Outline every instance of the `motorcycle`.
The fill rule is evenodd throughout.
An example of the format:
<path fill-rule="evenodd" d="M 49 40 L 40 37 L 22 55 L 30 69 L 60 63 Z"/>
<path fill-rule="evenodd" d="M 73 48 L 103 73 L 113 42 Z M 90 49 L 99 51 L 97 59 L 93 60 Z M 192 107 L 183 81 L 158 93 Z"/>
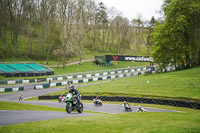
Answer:
<path fill-rule="evenodd" d="M 74 95 L 74 96 L 70 93 L 68 93 L 65 100 L 66 104 L 66 111 L 67 113 L 71 113 L 71 111 L 77 111 L 78 113 L 82 113 L 83 109 L 83 105 L 79 100 L 78 102 L 77 98 L 81 99 L 81 94 L 80 96 Z"/>
<path fill-rule="evenodd" d="M 124 107 L 126 111 L 132 111 L 132 110 L 129 104 L 128 103 L 124 103 L 123 106 Z"/>
<path fill-rule="evenodd" d="M 147 112 L 147 110 L 146 110 L 140 106 L 139 106 L 137 110 L 136 109 L 137 114 L 139 112 Z"/>
<path fill-rule="evenodd" d="M 102 103 L 100 99 L 93 99 L 94 103 L 95 106 L 99 106 L 97 105 L 102 106 Z"/>
<path fill-rule="evenodd" d="M 24 98 L 23 94 L 20 94 L 19 101 L 22 101 Z"/>
<path fill-rule="evenodd" d="M 58 101 L 59 103 L 64 102 L 65 102 L 66 97 L 64 95 L 60 95 L 58 99 Z"/>

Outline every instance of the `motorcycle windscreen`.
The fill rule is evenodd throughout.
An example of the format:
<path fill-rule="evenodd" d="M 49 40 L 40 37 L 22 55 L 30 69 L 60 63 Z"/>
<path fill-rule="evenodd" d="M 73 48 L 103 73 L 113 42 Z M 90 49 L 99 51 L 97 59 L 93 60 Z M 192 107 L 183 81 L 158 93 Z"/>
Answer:
<path fill-rule="evenodd" d="M 66 97 L 67 99 L 71 99 L 72 98 L 72 94 L 70 93 L 68 93 Z"/>

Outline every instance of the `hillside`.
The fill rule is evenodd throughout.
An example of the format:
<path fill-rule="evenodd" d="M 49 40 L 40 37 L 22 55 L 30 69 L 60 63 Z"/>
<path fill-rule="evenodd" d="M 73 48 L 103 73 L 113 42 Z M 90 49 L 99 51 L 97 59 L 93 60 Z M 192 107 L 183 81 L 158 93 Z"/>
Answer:
<path fill-rule="evenodd" d="M 198 68 L 187 69 L 187 70 L 176 71 L 158 74 L 152 74 L 136 77 L 130 77 L 117 79 L 113 80 L 110 82 L 98 84 L 87 86 L 79 87 L 78 89 L 82 95 L 86 95 L 111 96 L 122 96 L 143 97 L 151 98 L 170 99 L 187 101 L 200 102 L 200 75 L 199 70 L 200 72 L 200 67 L 196 67 Z M 57 94 L 58 95 L 62 93 L 63 91 L 62 92 L 58 92 L 51 95 Z M 194 86 L 190 86 L 191 81 Z M 149 81 L 149 83 L 146 82 Z M 65 90 L 64 93 L 66 93 Z"/>

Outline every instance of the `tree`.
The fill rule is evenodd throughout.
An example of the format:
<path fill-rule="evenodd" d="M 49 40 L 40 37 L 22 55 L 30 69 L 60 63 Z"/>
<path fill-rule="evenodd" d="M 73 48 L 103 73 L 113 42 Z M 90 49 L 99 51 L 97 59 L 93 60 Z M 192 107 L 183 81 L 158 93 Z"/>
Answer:
<path fill-rule="evenodd" d="M 0 58 L 9 56 L 24 57 L 44 59 L 48 65 L 48 59 L 56 57 L 50 55 L 57 55 L 59 60 L 63 62 L 63 69 L 67 61 L 70 57 L 79 56 L 81 65 L 82 55 L 86 49 L 94 51 L 100 51 L 107 52 L 109 51 L 121 53 L 124 48 L 128 48 L 133 34 L 130 29 L 129 21 L 127 19 L 123 18 L 119 11 L 113 8 L 109 11 L 103 3 L 93 0 L 0 0 L 0 17 L 1 15 L 0 24 Z M 139 22 L 138 30 L 140 30 L 142 26 Z M 119 30 L 115 27 L 121 28 Z M 59 50 L 60 54 L 57 54 Z M 119 19 L 117 20 L 117 15 Z"/>
<path fill-rule="evenodd" d="M 80 60 L 79 59 L 79 64 L 82 64 L 82 60 L 83 50 L 84 44 L 86 40 L 88 32 L 89 32 L 88 20 L 90 20 L 90 16 L 88 12 L 89 11 L 88 7 L 89 3 L 88 2 L 83 0 L 79 0 L 77 3 L 76 10 L 75 21 L 73 22 L 75 22 L 73 26 L 73 33 L 75 41 L 74 41 L 77 46 L 79 58 Z"/>
<path fill-rule="evenodd" d="M 117 41 L 117 53 L 120 54 L 121 52 L 121 50 L 124 44 L 125 45 L 128 43 L 125 41 L 129 41 L 127 40 L 127 36 L 128 34 L 130 29 L 129 20 L 126 18 L 120 17 L 122 16 L 118 16 L 112 21 L 114 21 L 114 25 L 116 33 Z"/>
<path fill-rule="evenodd" d="M 7 11 L 6 12 L 8 13 L 7 16 L 9 18 L 9 22 L 11 31 L 11 36 L 12 44 L 13 44 L 15 48 L 15 51 L 12 53 L 16 55 L 20 54 L 18 52 L 18 37 L 23 25 L 24 25 L 24 21 L 26 16 L 25 15 L 27 11 L 27 8 L 25 6 L 26 0 L 16 0 L 18 1 L 12 0 L 8 0 L 6 1 L 7 9 L 6 7 Z"/>
<path fill-rule="evenodd" d="M 164 2 L 168 3 L 164 6 L 164 9 L 166 17 L 164 24 L 159 24 L 157 23 L 153 31 L 151 40 L 154 44 L 152 53 L 152 55 L 155 61 L 163 64 L 162 67 L 164 67 L 169 63 L 173 63 L 176 65 L 177 63 L 179 67 L 182 66 L 182 68 L 188 68 L 192 66 L 196 66 L 199 62 L 198 58 L 200 49 L 199 44 L 199 40 L 197 39 L 196 38 L 200 28 L 199 24 L 200 12 L 199 13 L 200 7 L 200 1 L 196 0 L 173 0 L 171 1 L 167 0 Z"/>
<path fill-rule="evenodd" d="M 25 53 L 27 54 L 24 54 L 28 57 L 34 57 L 32 56 L 33 54 L 33 29 L 32 31 L 34 22 L 36 22 L 37 18 L 36 16 L 37 12 L 36 4 L 35 0 L 27 0 L 25 3 L 25 7 L 27 11 L 25 15 L 24 25 L 23 28 L 25 31 L 25 36 L 26 42 L 24 43 L 28 46 L 25 47 L 28 47 L 24 50 L 26 51 Z"/>
<path fill-rule="evenodd" d="M 156 21 L 153 15 L 149 23 L 149 27 L 152 27 L 150 28 L 154 27 Z"/>
<path fill-rule="evenodd" d="M 135 34 L 133 39 L 135 44 L 136 44 L 136 48 L 139 52 L 140 51 L 140 47 L 143 43 L 144 42 L 143 31 L 144 26 L 142 18 L 142 15 L 139 13 L 138 12 L 137 18 L 132 20 L 131 22 L 134 29 L 136 29 Z"/>
<path fill-rule="evenodd" d="M 39 16 L 40 14 L 41 29 L 40 27 L 41 32 L 40 43 L 41 47 L 40 49 L 41 55 L 44 59 L 45 51 L 45 44 L 47 39 L 49 27 L 50 18 L 51 16 L 50 17 L 51 13 L 51 0 L 41 0 L 39 7 L 40 5 Z"/>
<path fill-rule="evenodd" d="M 102 42 L 103 48 L 103 53 L 105 49 L 105 24 L 108 22 L 107 17 L 107 12 L 105 6 L 103 2 L 101 2 L 100 1 L 99 6 L 97 10 L 97 19 L 98 21 L 101 25 L 101 29 L 102 35 L 101 33 L 102 36 L 102 40 L 101 38 Z"/>
<path fill-rule="evenodd" d="M 109 17 L 108 18 L 108 23 L 107 21 L 108 24 L 106 29 L 107 33 L 107 35 L 106 39 L 107 37 L 106 42 L 106 50 L 108 53 L 109 49 L 109 41 L 112 40 L 112 45 L 113 43 L 114 38 L 115 40 L 114 31 L 114 25 L 113 20 L 114 20 L 116 16 L 120 16 L 121 14 L 121 12 L 113 7 L 111 7 L 108 12 Z"/>
<path fill-rule="evenodd" d="M 4 45 L 0 47 L 0 57 L 4 57 L 4 55 L 6 55 L 8 50 L 6 49 L 8 49 L 7 38 L 6 28 L 8 27 L 7 22 L 8 24 L 8 19 L 7 14 L 8 16 L 7 4 L 6 0 L 1 0 L 0 3 L 0 17 L 1 15 L 0 24 L 0 39 L 2 40 L 3 44 Z"/>
<path fill-rule="evenodd" d="M 59 18 L 59 24 L 61 25 L 62 33 L 62 44 L 58 51 L 60 51 L 61 54 L 58 55 L 61 56 L 63 60 L 63 69 L 65 69 L 66 63 L 66 62 L 69 58 L 74 56 L 76 53 L 75 48 L 74 50 L 73 40 L 72 35 L 73 37 L 72 30 L 74 22 L 75 12 L 75 1 L 71 0 L 65 1 L 67 0 L 63 0 L 59 1 Z M 58 61 L 59 63 L 59 60 Z"/>
<path fill-rule="evenodd" d="M 152 45 L 152 42 L 150 42 L 151 34 L 153 32 L 153 28 L 156 22 L 155 18 L 154 17 L 153 15 L 149 23 L 148 24 L 148 30 L 147 34 L 145 38 L 146 38 L 146 40 L 145 44 L 150 55 L 150 49 Z"/>
<path fill-rule="evenodd" d="M 56 11 L 57 6 L 56 8 L 57 4 L 56 1 L 50 1 L 49 5 L 50 7 L 49 18 L 47 36 L 46 45 L 47 49 L 46 58 L 46 64 L 48 64 L 50 52 L 54 51 L 51 49 L 55 49 L 59 48 L 60 45 L 61 47 L 61 41 L 62 43 L 60 35 L 60 28 L 57 24 L 56 22 L 57 14 L 56 16 L 57 12 L 56 13 L 57 9 Z"/>

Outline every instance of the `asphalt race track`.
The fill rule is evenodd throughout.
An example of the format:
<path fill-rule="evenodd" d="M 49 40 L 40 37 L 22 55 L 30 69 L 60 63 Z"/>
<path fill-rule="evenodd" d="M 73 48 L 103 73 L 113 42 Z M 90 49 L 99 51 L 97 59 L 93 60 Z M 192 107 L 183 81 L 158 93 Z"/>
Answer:
<path fill-rule="evenodd" d="M 82 117 L 94 115 L 101 115 L 103 114 L 95 113 L 81 113 L 73 112 L 70 114 L 66 113 L 68 112 L 48 111 L 40 111 L 20 110 L 0 110 L 0 126 L 8 125 L 26 122 L 38 121 L 45 120 L 62 118 L 77 117 Z M 23 103 L 28 104 L 41 105 L 54 107 L 63 108 L 64 111 L 65 109 L 65 103 L 61 103 L 54 101 L 18 101 L 19 96 L 21 92 L 18 92 L 14 93 L 10 93 L 0 94 L 0 101 L 6 101 Z M 102 100 L 103 106 L 94 106 L 94 104 L 90 103 L 83 103 L 84 107 L 84 110 L 91 111 L 107 113 L 111 114 L 122 113 L 127 113 L 129 112 L 125 111 L 122 105 L 112 104 L 104 104 Z M 43 95 L 57 91 L 65 89 L 65 87 L 61 87 L 59 88 L 53 88 L 49 89 L 35 90 L 30 88 L 24 89 L 23 93 L 25 98 L 39 96 Z M 178 112 L 176 111 L 168 110 L 152 108 L 148 108 L 144 107 L 147 111 L 148 112 Z M 132 112 L 136 112 L 137 108 L 136 106 L 132 106 Z"/>
<path fill-rule="evenodd" d="M 112 114 L 123 113 L 127 113 L 127 110 L 126 112 L 122 105 L 114 104 L 103 104 L 103 106 L 96 106 L 92 103 L 83 103 L 84 107 L 84 110 L 91 111 L 106 113 Z M 53 101 L 20 101 L 20 103 L 32 104 L 37 105 L 49 106 L 54 107 L 63 108 L 64 111 L 65 109 L 65 103 L 60 103 Z M 143 108 L 149 112 L 176 112 L 178 111 L 166 110 L 162 109 L 150 108 L 145 107 Z M 136 106 L 131 106 L 132 110 L 132 112 L 136 112 L 136 111 L 138 107 Z"/>
<path fill-rule="evenodd" d="M 76 117 L 81 117 L 95 115 L 100 115 L 102 114 L 88 113 L 80 113 L 74 112 L 70 114 L 66 113 L 68 112 L 49 111 L 39 111 L 21 110 L 0 110 L 0 126 L 15 124 L 20 123 L 28 122 L 39 121 L 53 119 L 63 118 Z"/>

